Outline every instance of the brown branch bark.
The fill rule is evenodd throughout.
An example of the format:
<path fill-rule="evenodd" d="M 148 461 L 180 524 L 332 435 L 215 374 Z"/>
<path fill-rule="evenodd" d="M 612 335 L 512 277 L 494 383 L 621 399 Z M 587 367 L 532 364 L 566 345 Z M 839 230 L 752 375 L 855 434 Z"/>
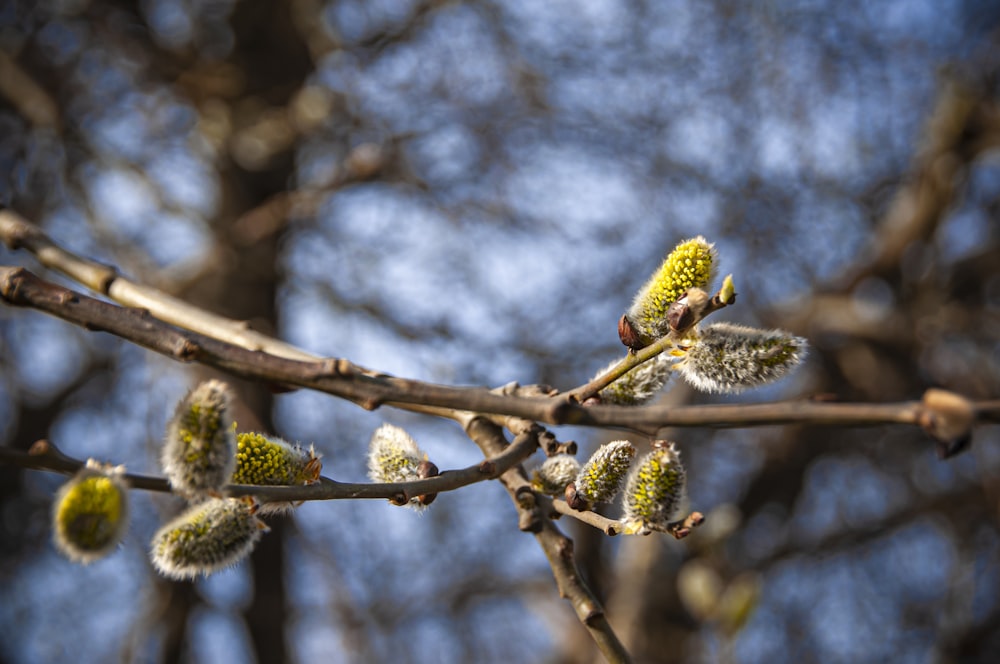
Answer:
<path fill-rule="evenodd" d="M 884 404 L 842 403 L 795 401 L 748 405 L 739 404 L 662 407 L 581 406 L 564 395 L 533 397 L 502 395 L 484 388 L 451 387 L 395 377 L 361 368 L 344 359 L 303 361 L 252 350 L 175 327 L 152 317 L 147 310 L 115 306 L 43 280 L 21 267 L 0 267 L 0 297 L 10 305 L 31 307 L 92 330 L 105 331 L 182 362 L 197 362 L 241 377 L 317 390 L 355 402 L 368 410 L 384 404 L 418 410 L 430 407 L 516 417 L 556 425 L 579 425 L 630 430 L 654 437 L 664 427 L 745 427 L 797 423 L 843 426 L 866 426 L 884 424 L 920 425 L 924 409 L 919 401 Z M 973 404 L 974 423 L 1000 418 L 1000 401 L 986 401 Z"/>
<path fill-rule="evenodd" d="M 65 250 L 34 225 L 8 209 L 0 209 L 0 237 L 10 249 L 25 249 L 34 254 L 41 264 L 62 273 L 95 292 L 106 296 L 127 307 L 146 309 L 159 319 L 176 326 L 201 333 L 248 349 L 265 351 L 273 355 L 311 361 L 317 357 L 296 347 L 250 329 L 246 322 L 233 320 L 206 311 L 151 287 L 135 283 L 120 275 L 116 269 Z"/>
<path fill-rule="evenodd" d="M 284 502 L 363 499 L 387 499 L 402 505 L 415 496 L 452 491 L 474 483 L 496 478 L 532 455 L 538 448 L 539 429 L 515 437 L 514 441 L 495 456 L 476 465 L 461 469 L 443 471 L 439 476 L 402 483 L 357 483 L 339 482 L 322 476 L 316 484 L 301 486 L 284 486 L 228 485 L 222 493 L 229 496 L 253 496 L 262 502 Z M 0 462 L 25 468 L 72 475 L 85 465 L 83 461 L 66 456 L 48 441 L 40 440 L 35 443 L 29 451 L 0 446 Z M 166 478 L 127 473 L 123 476 L 131 488 L 160 492 L 173 492 Z"/>
<path fill-rule="evenodd" d="M 518 509 L 520 530 L 532 533 L 543 550 L 552 570 L 561 596 L 570 602 L 578 618 L 587 630 L 606 659 L 613 664 L 631 662 L 631 657 L 607 620 L 603 607 L 585 583 L 575 562 L 573 551 L 573 540 L 565 536 L 548 517 L 549 510 L 542 508 L 547 499 L 533 492 L 527 476 L 520 466 L 515 466 L 499 477 Z M 466 423 L 466 432 L 487 456 L 495 456 L 501 453 L 507 444 L 500 427 L 482 417 L 472 417 Z"/>

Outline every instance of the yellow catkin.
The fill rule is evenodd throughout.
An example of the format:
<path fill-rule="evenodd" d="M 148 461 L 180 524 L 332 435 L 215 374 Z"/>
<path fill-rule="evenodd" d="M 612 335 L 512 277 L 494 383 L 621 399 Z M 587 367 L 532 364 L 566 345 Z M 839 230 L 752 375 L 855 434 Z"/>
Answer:
<path fill-rule="evenodd" d="M 272 486 L 292 486 L 313 484 L 319 480 L 322 469 L 322 460 L 312 446 L 306 448 L 297 444 L 289 443 L 278 437 L 252 432 L 237 434 L 236 468 L 232 476 L 232 484 Z M 260 505 L 259 510 L 261 514 L 273 514 L 287 511 L 295 507 L 298 503 L 288 502 L 267 502 Z"/>
<path fill-rule="evenodd" d="M 624 492 L 624 513 L 622 519 L 627 534 L 645 534 L 653 531 L 668 532 L 671 521 L 677 513 L 684 496 L 686 484 L 686 475 L 678 451 L 673 443 L 655 447 L 641 459 L 629 475 Z"/>
<path fill-rule="evenodd" d="M 62 553 L 75 562 L 88 563 L 107 555 L 122 541 L 128 525 L 128 511 L 127 486 L 122 477 L 125 470 L 121 467 L 111 467 L 89 460 L 86 466 L 59 490 L 53 505 L 53 533 L 56 546 Z"/>
<path fill-rule="evenodd" d="M 717 260 L 714 246 L 701 236 L 680 242 L 668 255 L 660 267 L 637 294 L 626 316 L 644 346 L 652 343 L 670 331 L 667 315 L 669 307 L 690 288 L 706 288 L 712 278 Z"/>
<path fill-rule="evenodd" d="M 603 444 L 583 466 L 576 478 L 575 485 L 577 496 L 588 505 L 592 505 L 611 501 L 620 489 L 636 452 L 634 447 L 629 441 L 619 440 Z"/>

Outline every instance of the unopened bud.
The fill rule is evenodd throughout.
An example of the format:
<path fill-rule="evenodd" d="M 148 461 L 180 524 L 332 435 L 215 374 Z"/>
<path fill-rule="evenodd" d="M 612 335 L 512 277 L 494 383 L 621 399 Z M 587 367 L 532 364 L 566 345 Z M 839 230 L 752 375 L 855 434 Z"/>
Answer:
<path fill-rule="evenodd" d="M 627 314 L 623 314 L 618 323 L 618 332 L 621 342 L 627 347 L 632 350 L 638 350 L 644 347 L 646 344 L 632 323 L 628 319 Z"/>
<path fill-rule="evenodd" d="M 440 472 L 438 466 L 425 458 L 418 466 L 417 475 L 419 479 L 423 479 L 440 476 Z M 437 493 L 419 495 L 417 498 L 420 504 L 426 507 L 430 505 L 437 497 Z"/>
<path fill-rule="evenodd" d="M 667 319 L 671 331 L 678 333 L 683 333 L 701 320 L 711 299 L 705 291 L 699 288 L 692 288 L 685 292 L 683 296 L 675 302 L 668 308 Z"/>

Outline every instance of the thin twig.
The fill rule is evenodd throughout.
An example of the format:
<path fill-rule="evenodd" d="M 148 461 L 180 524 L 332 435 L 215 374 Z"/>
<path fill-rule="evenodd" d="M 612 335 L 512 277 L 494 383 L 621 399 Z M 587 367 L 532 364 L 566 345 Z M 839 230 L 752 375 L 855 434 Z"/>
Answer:
<path fill-rule="evenodd" d="M 399 483 L 355 483 L 339 482 L 322 476 L 316 484 L 298 486 L 228 485 L 223 491 L 224 495 L 235 496 L 251 495 L 263 502 L 286 502 L 361 499 L 388 499 L 398 504 L 404 504 L 412 497 L 455 490 L 474 483 L 496 478 L 532 455 L 538 448 L 537 430 L 515 437 L 514 442 L 502 450 L 494 457 L 464 469 L 448 470 L 435 477 Z M 25 468 L 74 475 L 86 462 L 72 458 L 64 454 L 48 441 L 39 440 L 27 451 L 0 446 L 0 462 Z M 165 478 L 126 473 L 123 477 L 132 488 L 169 493 L 173 490 Z"/>
<path fill-rule="evenodd" d="M 683 345 L 686 333 L 710 315 L 734 303 L 736 295 L 733 289 L 732 275 L 726 277 L 721 288 L 696 311 L 691 311 L 689 317 L 684 320 L 683 327 L 674 327 L 672 322 L 670 332 L 653 343 L 638 350 L 629 349 L 625 358 L 615 365 L 585 384 L 566 392 L 564 396 L 570 401 L 583 402 L 597 395 L 600 391 L 638 366 L 662 353 Z M 687 294 L 680 302 L 687 298 Z M 622 321 L 626 320 L 623 315 Z"/>
<path fill-rule="evenodd" d="M 589 382 L 564 393 L 563 397 L 573 402 L 583 402 L 599 393 L 603 389 L 633 369 L 650 360 L 673 347 L 674 343 L 672 336 L 668 335 L 651 344 L 635 352 L 630 350 L 621 361 Z"/>
<path fill-rule="evenodd" d="M 578 520 L 599 530 L 610 536 L 615 536 L 623 532 L 623 528 L 621 522 L 617 520 L 609 518 L 589 510 L 583 511 L 576 510 L 569 506 L 564 499 L 552 499 L 552 508 L 555 513 L 568 516 Z"/>

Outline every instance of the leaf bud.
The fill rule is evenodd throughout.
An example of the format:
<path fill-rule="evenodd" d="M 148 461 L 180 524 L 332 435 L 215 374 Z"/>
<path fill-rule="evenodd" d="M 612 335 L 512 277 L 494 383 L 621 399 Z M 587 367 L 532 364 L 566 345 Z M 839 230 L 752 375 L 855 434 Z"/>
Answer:
<path fill-rule="evenodd" d="M 699 288 L 691 288 L 683 294 L 681 298 L 669 306 L 667 313 L 667 322 L 672 332 L 681 334 L 688 330 L 702 319 L 706 309 L 711 299 L 705 291 Z"/>
<path fill-rule="evenodd" d="M 427 459 L 423 459 L 418 466 L 417 473 L 419 479 L 423 479 L 440 476 L 440 471 L 437 465 Z M 438 493 L 431 493 L 418 496 L 418 502 L 423 506 L 429 506 L 437 497 Z"/>

